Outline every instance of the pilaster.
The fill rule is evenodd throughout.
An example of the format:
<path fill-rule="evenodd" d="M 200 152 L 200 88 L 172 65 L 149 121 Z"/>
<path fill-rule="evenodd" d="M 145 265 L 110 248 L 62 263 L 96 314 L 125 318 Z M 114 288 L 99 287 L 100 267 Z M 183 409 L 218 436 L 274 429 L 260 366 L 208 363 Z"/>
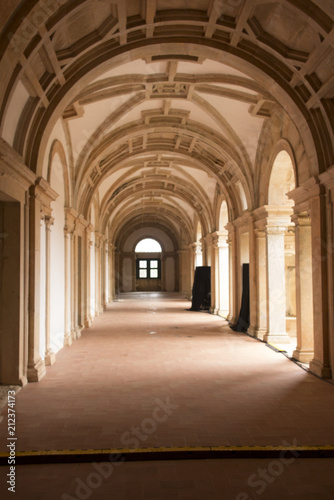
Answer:
<path fill-rule="evenodd" d="M 225 317 L 229 314 L 229 292 L 228 269 L 228 256 L 227 231 L 218 231 L 211 234 L 211 251 L 212 255 L 211 262 L 211 305 L 210 312 L 214 314 L 219 314 Z"/>
<path fill-rule="evenodd" d="M 27 374 L 29 382 L 37 382 L 46 374 L 45 363 L 39 354 L 40 328 L 39 330 L 40 314 L 40 224 L 41 214 L 46 207 L 50 208 L 50 203 L 57 198 L 57 194 L 44 179 L 38 178 L 34 186 L 31 186 L 29 193 L 30 194 L 29 201 L 29 309 L 28 313 L 29 317 L 28 327 L 29 331 L 28 348 L 28 369 Z"/>
<path fill-rule="evenodd" d="M 307 212 L 302 212 L 293 214 L 292 219 L 295 224 L 296 250 L 296 298 L 297 344 L 296 349 L 293 353 L 293 357 L 302 362 L 310 362 L 314 357 L 313 304 L 312 262 L 311 227 L 311 220 Z M 295 212 L 299 209 L 295 206 Z"/>
<path fill-rule="evenodd" d="M 50 260 L 50 239 L 51 227 L 54 223 L 54 219 L 49 214 L 45 214 L 43 218 L 44 218 L 45 228 L 45 266 L 46 270 L 45 275 L 45 364 L 48 366 L 54 364 L 56 357 L 51 347 L 50 330 Z"/>
<path fill-rule="evenodd" d="M 250 259 L 254 268 L 253 289 L 250 295 L 253 295 L 252 307 L 250 311 L 250 326 L 247 332 L 254 337 L 263 341 L 268 332 L 267 301 L 267 251 L 266 230 L 267 212 L 265 207 L 261 207 L 253 212 L 253 247 Z"/>
<path fill-rule="evenodd" d="M 313 304 L 314 332 L 314 358 L 310 363 L 310 370 L 319 376 L 326 378 L 331 378 L 332 374 L 330 359 L 330 343 L 329 336 L 330 332 L 329 317 L 329 298 L 328 266 L 330 251 L 328 246 L 327 231 L 327 209 L 326 190 L 324 186 L 320 184 L 320 179 L 310 179 L 307 186 L 310 197 L 310 213 L 312 222 L 311 229 L 312 253 Z"/>
<path fill-rule="evenodd" d="M 328 330 L 330 355 L 331 375 L 334 376 L 334 165 L 325 172 L 319 175 L 319 177 L 326 190 L 326 207 L 327 229 L 327 259 L 328 281 Z"/>

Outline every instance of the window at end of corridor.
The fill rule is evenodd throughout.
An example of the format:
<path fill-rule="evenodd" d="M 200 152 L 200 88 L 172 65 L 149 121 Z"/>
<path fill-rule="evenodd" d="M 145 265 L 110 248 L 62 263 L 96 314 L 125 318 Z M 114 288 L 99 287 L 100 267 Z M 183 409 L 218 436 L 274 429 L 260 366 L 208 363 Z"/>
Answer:
<path fill-rule="evenodd" d="M 137 279 L 160 279 L 160 259 L 137 259 Z"/>

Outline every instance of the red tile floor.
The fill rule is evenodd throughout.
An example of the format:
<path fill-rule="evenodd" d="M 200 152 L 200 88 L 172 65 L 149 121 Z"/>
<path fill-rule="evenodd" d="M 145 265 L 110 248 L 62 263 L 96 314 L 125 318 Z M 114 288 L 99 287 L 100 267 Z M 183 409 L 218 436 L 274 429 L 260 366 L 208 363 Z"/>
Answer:
<path fill-rule="evenodd" d="M 176 446 L 242 445 L 246 446 L 283 445 L 334 445 L 334 385 L 319 379 L 262 343 L 243 334 L 232 332 L 222 318 L 203 312 L 185 311 L 191 304 L 176 294 L 123 294 L 95 321 L 91 328 L 83 331 L 80 339 L 58 353 L 56 363 L 47 369 L 47 376 L 39 384 L 29 384 L 18 393 L 16 399 L 17 425 L 17 450 L 42 450 L 124 448 Z M 29 465 L 17 467 L 17 494 L 8 498 L 33 500 L 114 499 L 234 500 L 263 499 L 334 499 L 334 459 L 295 459 L 291 454 L 285 462 L 273 459 L 185 460 L 122 463 L 108 468 L 104 477 L 91 464 Z M 7 428 L 3 421 L 0 427 L 0 451 L 6 451 Z M 1 492 L 5 490 L 6 467 L 1 467 Z"/>

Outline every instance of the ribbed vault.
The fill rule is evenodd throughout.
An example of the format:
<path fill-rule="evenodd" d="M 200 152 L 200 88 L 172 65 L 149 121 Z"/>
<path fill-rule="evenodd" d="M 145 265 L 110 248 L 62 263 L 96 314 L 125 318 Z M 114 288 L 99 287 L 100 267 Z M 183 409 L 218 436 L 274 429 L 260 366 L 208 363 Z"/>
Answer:
<path fill-rule="evenodd" d="M 333 161 L 333 60 L 334 33 L 333 28 L 334 5 L 329 1 L 205 0 L 126 0 L 55 0 L 51 2 L 30 0 L 23 2 L 5 26 L 0 42 L 1 98 L 0 123 L 2 135 L 37 175 L 46 177 L 47 158 L 56 139 L 63 143 L 62 162 L 68 185 L 73 185 L 73 207 L 87 219 L 93 202 L 99 207 L 99 231 L 105 232 L 109 226 L 115 240 L 120 241 L 137 225 L 152 224 L 165 228 L 177 246 L 191 243 L 199 220 L 203 236 L 218 230 L 219 205 L 225 199 L 231 217 L 235 218 L 256 207 L 262 195 L 258 188 L 270 141 L 284 139 L 284 126 L 292 126 L 304 160 L 296 164 L 296 178 L 306 179 L 310 174 L 324 171 Z"/>

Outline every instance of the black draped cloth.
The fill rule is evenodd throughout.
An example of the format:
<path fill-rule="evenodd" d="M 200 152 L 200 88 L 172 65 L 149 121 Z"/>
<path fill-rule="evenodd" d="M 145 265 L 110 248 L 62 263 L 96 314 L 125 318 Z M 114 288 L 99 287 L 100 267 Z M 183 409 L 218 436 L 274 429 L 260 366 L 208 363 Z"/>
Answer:
<path fill-rule="evenodd" d="M 211 266 L 197 266 L 195 272 L 194 281 L 192 291 L 192 306 L 190 310 L 194 311 L 198 311 L 202 308 L 203 309 L 209 309 L 211 300 Z"/>
<path fill-rule="evenodd" d="M 242 269 L 242 295 L 241 306 L 239 316 L 237 321 L 235 325 L 230 325 L 231 329 L 238 332 L 247 332 L 250 322 L 250 315 L 249 292 L 249 264 L 243 264 Z"/>

